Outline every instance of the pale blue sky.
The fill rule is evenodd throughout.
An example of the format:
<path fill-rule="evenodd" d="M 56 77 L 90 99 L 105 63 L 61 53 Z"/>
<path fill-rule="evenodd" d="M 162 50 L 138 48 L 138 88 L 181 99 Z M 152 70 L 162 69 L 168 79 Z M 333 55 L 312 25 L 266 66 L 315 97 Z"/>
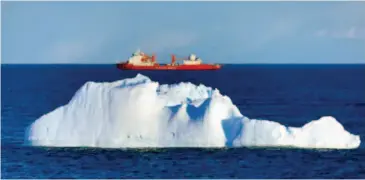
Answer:
<path fill-rule="evenodd" d="M 195 52 L 204 62 L 235 63 L 365 63 L 365 2 L 2 2 L 2 63 L 114 63 L 118 60 L 125 60 L 138 48 L 148 53 L 156 52 L 158 61 L 163 63 L 170 61 L 170 54 L 175 53 L 181 57 Z"/>

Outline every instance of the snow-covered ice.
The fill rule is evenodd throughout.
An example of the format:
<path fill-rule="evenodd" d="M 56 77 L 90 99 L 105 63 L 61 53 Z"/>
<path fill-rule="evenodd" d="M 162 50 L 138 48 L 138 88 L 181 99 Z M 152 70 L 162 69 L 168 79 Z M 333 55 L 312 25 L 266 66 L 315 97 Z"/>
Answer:
<path fill-rule="evenodd" d="M 232 102 L 230 98 L 221 94 L 218 89 L 214 89 L 201 85 L 196 85 L 189 83 L 182 83 L 170 85 L 161 85 L 145 76 L 138 74 L 135 78 L 131 78 L 108 83 L 102 83 L 88 82 L 79 89 L 69 103 L 54 110 L 44 115 L 38 119 L 26 129 L 25 143 L 34 146 L 83 147 L 109 147 L 113 148 L 136 147 L 227 147 L 254 146 L 277 147 L 322 148 L 328 148 L 345 149 L 356 148 L 360 146 L 360 137 L 347 132 L 344 128 L 335 118 L 327 116 L 309 122 L 302 127 L 286 127 L 276 122 L 265 120 L 250 119 L 242 115 L 238 109 Z"/>

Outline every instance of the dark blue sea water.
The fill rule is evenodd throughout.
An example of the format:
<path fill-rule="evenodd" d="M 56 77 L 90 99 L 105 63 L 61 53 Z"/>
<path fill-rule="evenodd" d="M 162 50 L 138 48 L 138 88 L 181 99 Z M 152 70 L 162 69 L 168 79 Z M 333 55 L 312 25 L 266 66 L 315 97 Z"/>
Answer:
<path fill-rule="evenodd" d="M 360 148 L 352 150 L 314 150 L 267 148 L 197 149 L 188 148 L 168 149 L 112 149 L 70 148 L 52 148 L 28 147 L 23 145 L 24 133 L 25 128 L 42 115 L 68 102 L 77 90 L 87 81 L 113 81 L 136 76 L 137 73 L 141 73 L 160 83 L 175 83 L 186 81 L 218 88 L 222 94 L 228 95 L 239 108 L 242 114 L 251 118 L 267 119 L 291 126 L 301 126 L 310 121 L 328 115 L 334 116 L 350 133 L 361 135 L 361 140 L 365 142 L 365 65 L 228 65 L 219 71 L 192 72 L 188 71 L 145 71 L 141 72 L 131 71 L 119 71 L 112 65 L 1 65 L 1 172 L 2 178 L 365 178 L 365 146 L 363 142 Z"/>

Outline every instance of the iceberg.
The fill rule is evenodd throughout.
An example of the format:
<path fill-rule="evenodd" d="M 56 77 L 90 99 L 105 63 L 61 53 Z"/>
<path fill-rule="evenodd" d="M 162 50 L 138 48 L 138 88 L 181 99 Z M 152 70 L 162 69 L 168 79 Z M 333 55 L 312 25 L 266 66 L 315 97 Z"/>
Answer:
<path fill-rule="evenodd" d="M 330 116 L 325 116 L 317 120 L 313 120 L 301 127 L 287 127 L 273 121 L 252 119 L 243 116 L 228 96 L 222 95 L 219 90 L 201 84 L 197 85 L 187 82 L 169 85 L 158 83 L 143 75 L 139 74 L 135 77 L 111 82 L 96 83 L 91 81 L 86 83 L 79 89 L 68 103 L 42 116 L 31 124 L 26 130 L 25 143 L 32 146 L 65 147 L 87 147 L 120 148 L 171 147 L 281 147 L 347 149 L 358 148 L 361 142 L 359 136 L 347 132 L 341 124 L 334 118 Z"/>

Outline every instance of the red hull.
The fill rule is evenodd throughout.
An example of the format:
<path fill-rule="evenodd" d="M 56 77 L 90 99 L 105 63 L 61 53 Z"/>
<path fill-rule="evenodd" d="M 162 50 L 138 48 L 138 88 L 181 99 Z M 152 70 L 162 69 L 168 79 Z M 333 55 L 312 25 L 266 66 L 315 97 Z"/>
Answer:
<path fill-rule="evenodd" d="M 221 65 L 208 64 L 194 65 L 158 65 L 158 64 L 154 66 L 136 66 L 129 64 L 123 63 L 119 63 L 118 65 L 117 63 L 117 68 L 123 70 L 217 70 L 221 68 Z"/>

